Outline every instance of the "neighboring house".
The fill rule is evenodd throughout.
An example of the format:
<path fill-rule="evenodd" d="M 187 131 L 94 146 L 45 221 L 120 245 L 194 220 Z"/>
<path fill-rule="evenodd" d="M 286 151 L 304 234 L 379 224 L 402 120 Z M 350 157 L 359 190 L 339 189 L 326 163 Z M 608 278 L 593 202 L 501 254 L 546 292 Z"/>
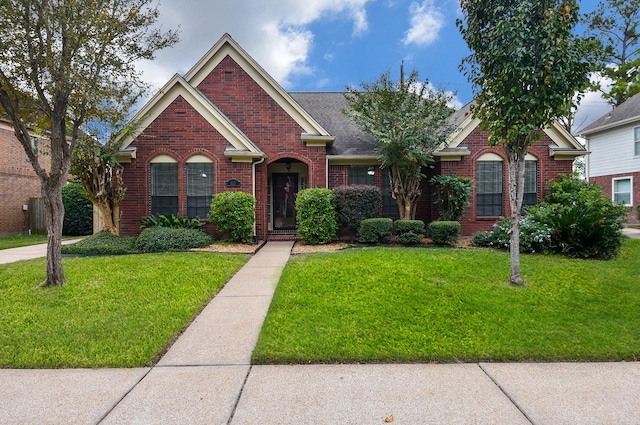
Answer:
<path fill-rule="evenodd" d="M 347 105 L 342 93 L 288 93 L 228 35 L 224 35 L 213 47 L 185 76 L 175 75 L 141 110 L 134 119 L 140 122 L 139 136 L 125 140 L 121 156 L 126 197 L 120 205 L 122 234 L 137 234 L 140 230 L 140 218 L 154 214 L 178 214 L 182 216 L 207 218 L 212 197 L 217 193 L 230 190 L 249 192 L 256 197 L 256 235 L 260 240 L 295 234 L 295 198 L 298 191 L 307 188 L 330 188 L 351 184 L 375 184 L 383 190 L 384 216 L 397 218 L 397 206 L 389 194 L 387 173 L 380 169 L 373 139 L 360 131 L 356 124 L 341 112 Z M 472 178 L 475 182 L 471 204 L 462 220 L 462 233 L 468 235 L 488 228 L 508 210 L 506 158 L 501 148 L 487 146 L 487 136 L 479 127 L 479 120 L 472 118 L 468 105 L 452 116 L 458 128 L 447 144 L 435 153 L 436 161 L 426 172 L 416 218 L 429 222 L 437 219 L 438 212 L 428 180 L 435 174 L 455 174 Z M 530 150 L 527 166 L 526 203 L 535 203 L 542 197 L 546 182 L 558 174 L 571 172 L 573 159 L 587 151 L 559 125 L 544 132 L 543 136 Z"/>
<path fill-rule="evenodd" d="M 15 136 L 13 127 L 10 122 L 0 118 L 0 165 L 0 236 L 23 234 L 29 233 L 30 227 L 28 206 L 30 198 L 41 198 L 40 180 L 33 169 L 22 146 Z M 46 143 L 46 139 L 41 139 L 40 143 Z M 41 159 L 43 164 L 47 159 Z"/>
<path fill-rule="evenodd" d="M 636 214 L 640 204 L 640 94 L 636 94 L 620 105 L 581 131 L 579 135 L 586 139 L 586 149 L 591 152 L 587 160 L 587 176 L 589 180 L 603 187 L 603 191 L 615 202 L 622 203 L 632 208 L 629 213 L 629 223 L 639 224 Z"/>

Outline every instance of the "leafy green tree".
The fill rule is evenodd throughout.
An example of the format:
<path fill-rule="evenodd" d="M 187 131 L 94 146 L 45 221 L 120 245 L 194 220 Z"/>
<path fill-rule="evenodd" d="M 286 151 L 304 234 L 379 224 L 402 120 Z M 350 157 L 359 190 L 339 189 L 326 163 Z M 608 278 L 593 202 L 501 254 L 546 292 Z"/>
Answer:
<path fill-rule="evenodd" d="M 640 35 L 638 28 L 640 21 L 640 0 L 605 0 L 599 2 L 596 10 L 585 15 L 584 20 L 588 26 L 588 32 L 596 36 L 602 43 L 604 50 L 603 64 L 597 70 L 602 76 L 612 81 L 611 90 L 602 92 L 603 97 L 613 106 L 618 106 L 632 96 L 640 92 Z"/>
<path fill-rule="evenodd" d="M 547 128 L 566 113 L 567 101 L 574 93 L 584 87 L 592 62 L 585 59 L 590 53 L 588 42 L 575 36 L 573 32 L 579 17 L 576 0 L 523 0 L 516 2 L 509 0 L 463 0 L 461 4 L 466 24 L 460 19 L 457 24 L 472 53 L 464 59 L 461 65 L 476 90 L 476 105 L 472 112 L 482 121 L 483 129 L 489 133 L 489 144 L 503 146 L 508 159 L 511 236 L 510 254 L 511 270 L 510 282 L 514 285 L 524 285 L 520 271 L 519 232 L 524 185 L 525 158 L 528 148 L 540 137 L 541 129 Z"/>
<path fill-rule="evenodd" d="M 364 132 L 371 134 L 378 143 L 377 152 L 383 169 L 387 170 L 390 181 L 391 192 L 398 205 L 401 219 L 415 219 L 417 201 L 421 195 L 420 184 L 423 177 L 422 168 L 433 161 L 432 153 L 443 144 L 453 128 L 447 119 L 453 111 L 447 104 L 453 96 L 442 90 L 431 90 L 428 81 L 420 82 L 418 71 L 413 70 L 406 79 L 402 67 L 399 81 L 393 81 L 389 71 L 385 72 L 374 82 L 361 84 L 362 90 L 349 86 L 345 95 L 349 109 L 343 112 L 352 118 Z"/>
<path fill-rule="evenodd" d="M 159 13 L 156 7 L 151 6 L 152 0 L 0 0 L 0 104 L 14 127 L 15 134 L 40 180 L 45 205 L 48 237 L 46 286 L 57 286 L 64 282 L 61 252 L 61 240 L 64 210 L 62 199 L 62 188 L 67 180 L 72 154 L 86 122 L 99 121 L 115 122 L 145 89 L 134 63 L 140 59 L 151 59 L 156 50 L 173 45 L 177 40 L 176 32 L 164 32 L 155 26 Z M 47 135 L 50 143 L 45 153 L 40 150 L 32 136 L 33 132 Z M 50 168 L 43 167 L 37 159 L 46 153 Z"/>

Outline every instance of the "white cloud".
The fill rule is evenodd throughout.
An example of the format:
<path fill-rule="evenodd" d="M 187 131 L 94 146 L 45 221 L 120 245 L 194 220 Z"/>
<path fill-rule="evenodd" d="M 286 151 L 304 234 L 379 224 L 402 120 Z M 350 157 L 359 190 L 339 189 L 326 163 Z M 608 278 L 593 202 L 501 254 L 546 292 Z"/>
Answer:
<path fill-rule="evenodd" d="M 416 3 L 412 3 L 409 10 L 411 17 L 411 26 L 402 42 L 406 45 L 415 44 L 419 46 L 425 46 L 434 43 L 438 38 L 439 33 L 444 25 L 444 16 L 440 10 L 435 6 L 433 0 L 425 0 L 420 4 Z"/>
<path fill-rule="evenodd" d="M 155 61 L 142 63 L 139 68 L 144 72 L 144 79 L 158 89 L 176 73 L 184 74 L 226 31 L 281 84 L 286 88 L 293 76 L 309 74 L 312 70 L 307 63 L 313 44 L 314 36 L 306 26 L 321 19 L 331 19 L 346 18 L 353 21 L 353 32 L 356 36 L 368 30 L 368 23 L 365 7 L 371 0 L 258 0 L 219 0 L 215 2 L 204 2 L 200 0 L 165 1 L 159 5 L 161 25 L 165 28 L 175 28 L 180 25 L 181 42 L 173 48 L 158 53 Z"/>

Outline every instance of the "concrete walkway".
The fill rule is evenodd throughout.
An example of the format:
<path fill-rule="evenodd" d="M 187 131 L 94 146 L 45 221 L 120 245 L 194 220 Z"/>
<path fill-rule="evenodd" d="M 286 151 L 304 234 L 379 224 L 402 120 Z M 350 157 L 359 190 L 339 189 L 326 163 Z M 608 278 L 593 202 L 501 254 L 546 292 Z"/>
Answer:
<path fill-rule="evenodd" d="M 47 245 L 46 243 L 40 244 L 8 249 L 0 250 L 0 264 L 5 264 L 23 260 L 46 257 L 47 253 Z M 81 239 L 71 239 L 67 240 L 63 240 L 61 244 L 70 244 L 78 241 Z"/>
<path fill-rule="evenodd" d="M 289 242 L 268 242 L 230 281 L 180 337 L 155 367 L 134 369 L 0 370 L 0 424 L 218 424 L 222 425 L 263 424 L 640 424 L 640 362 L 623 363 L 505 364 L 486 363 L 474 364 L 308 365 L 250 366 L 250 358 L 275 288 L 293 244 Z"/>

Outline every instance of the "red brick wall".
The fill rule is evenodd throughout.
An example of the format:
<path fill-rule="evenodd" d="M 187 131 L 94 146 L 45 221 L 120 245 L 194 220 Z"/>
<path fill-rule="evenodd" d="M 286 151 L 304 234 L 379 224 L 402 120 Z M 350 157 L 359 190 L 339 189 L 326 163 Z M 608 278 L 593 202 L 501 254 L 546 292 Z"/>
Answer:
<path fill-rule="evenodd" d="M 29 227 L 29 215 L 23 211 L 23 205 L 28 205 L 30 198 L 41 198 L 40 180 L 35 173 L 20 142 L 16 139 L 12 128 L 0 122 L 0 150 L 2 154 L 0 160 L 0 235 L 12 235 L 24 233 L 28 233 Z M 46 167 L 46 157 L 42 157 L 41 164 Z"/>
<path fill-rule="evenodd" d="M 434 173 L 446 175 L 457 175 L 474 179 L 477 159 L 486 153 L 492 152 L 502 157 L 504 162 L 503 195 L 504 199 L 503 214 L 509 214 L 508 185 L 508 173 L 507 160 L 502 147 L 492 147 L 487 145 L 487 133 L 479 129 L 475 129 L 463 142 L 471 152 L 471 155 L 462 157 L 461 161 L 444 161 L 437 164 Z M 549 145 L 553 143 L 546 134 L 527 151 L 538 158 L 538 194 L 539 200 L 544 197 L 546 183 L 560 174 L 571 174 L 573 161 L 569 160 L 556 160 L 549 156 Z M 489 230 L 499 217 L 476 217 L 476 195 L 474 182 L 470 205 L 466 210 L 461 220 L 461 235 L 469 235 L 482 230 Z M 432 208 L 419 218 L 428 222 L 438 217 L 437 207 L 432 204 Z M 423 198 L 431 196 L 432 202 L 436 200 L 431 193 L 433 188 L 425 187 L 423 191 Z"/>
<path fill-rule="evenodd" d="M 618 178 L 633 177 L 633 183 L 632 188 L 633 192 L 632 196 L 634 205 L 630 210 L 628 216 L 628 222 L 631 224 L 640 224 L 636 214 L 637 209 L 640 204 L 640 172 L 633 173 L 627 173 L 610 175 L 606 176 L 590 177 L 589 181 L 601 186 L 603 190 L 603 194 L 612 200 L 613 183 L 612 182 L 614 178 Z"/>
<path fill-rule="evenodd" d="M 308 147 L 301 139 L 302 128 L 230 57 L 226 57 L 198 87 L 243 133 L 267 155 L 265 162 L 256 166 L 257 230 L 259 238 L 266 238 L 268 226 L 267 190 L 268 186 L 267 168 L 269 164 L 283 158 L 290 158 L 306 163 L 309 171 L 308 187 L 326 187 L 326 151 L 324 147 Z M 149 160 L 160 154 L 170 155 L 178 161 L 179 170 L 184 170 L 185 161 L 194 154 L 202 154 L 214 160 L 214 193 L 228 190 L 225 182 L 232 178 L 240 180 L 242 185 L 238 190 L 252 193 L 252 163 L 233 163 L 223 155 L 228 142 L 183 99 L 179 98 L 156 119 L 131 146 L 137 147 L 137 159 L 126 165 L 123 177 L 127 193 L 121 205 L 122 217 L 121 227 L 123 234 L 138 234 L 140 229 L 140 218 L 150 214 L 149 171 Z M 185 174 L 179 171 L 179 215 L 186 215 Z"/>

